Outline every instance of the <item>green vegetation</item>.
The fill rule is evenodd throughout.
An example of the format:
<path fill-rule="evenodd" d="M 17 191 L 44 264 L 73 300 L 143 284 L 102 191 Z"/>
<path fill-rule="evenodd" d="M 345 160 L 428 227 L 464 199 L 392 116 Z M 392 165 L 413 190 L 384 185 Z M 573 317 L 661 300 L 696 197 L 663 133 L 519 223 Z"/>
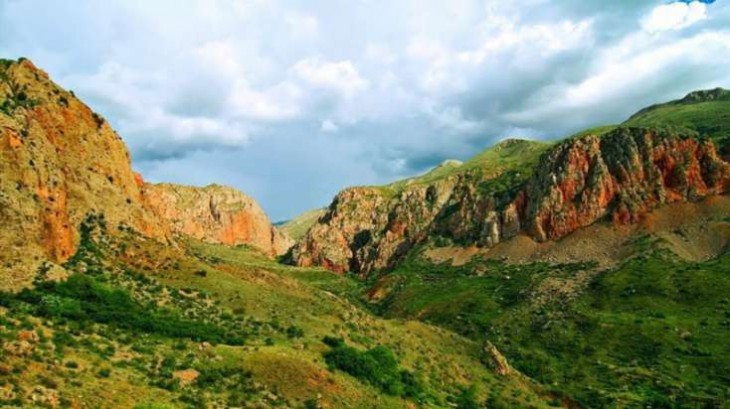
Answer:
<path fill-rule="evenodd" d="M 75 256 L 65 264 L 69 277 L 59 281 L 49 279 L 56 272 L 49 263 L 40 268 L 34 289 L 0 296 L 0 344 L 4 352 L 0 357 L 0 388 L 7 387 L 13 394 L 0 405 L 29 406 L 34 385 L 43 385 L 67 407 L 81 402 L 98 407 L 277 407 L 367 407 L 400 408 L 409 401 L 427 407 L 448 407 L 459 401 L 462 392 L 474 383 L 474 401 L 482 404 L 488 399 L 524 407 L 546 407 L 536 389 L 511 377 L 499 378 L 480 362 L 475 342 L 421 323 L 383 320 L 368 312 L 360 301 L 350 302 L 346 298 L 357 298 L 364 286 L 356 280 L 315 269 L 303 269 L 282 265 L 246 247 L 225 247 L 187 240 L 178 249 L 143 237 L 127 227 L 119 226 L 111 236 L 104 216 L 91 214 L 81 226 L 81 244 Z M 329 348 L 320 341 L 329 334 L 342 342 Z M 20 341 L 39 338 L 27 344 Z"/>
<path fill-rule="evenodd" d="M 413 398 L 420 401 L 425 395 L 424 388 L 415 375 L 410 372 L 400 369 L 398 362 L 393 352 L 385 346 L 380 345 L 363 352 L 346 345 L 342 338 L 325 337 L 324 342 L 332 348 L 324 354 L 326 363 L 332 368 L 341 370 L 357 378 L 365 381 L 375 386 L 386 394 Z"/>
<path fill-rule="evenodd" d="M 548 265 L 544 263 L 511 265 L 489 260 L 475 260 L 463 266 L 435 265 L 418 256 L 412 256 L 400 267 L 371 285 L 389 287 L 388 296 L 377 305 L 378 312 L 395 317 L 414 317 L 452 329 L 475 340 L 491 340 L 514 367 L 544 385 L 549 385 L 553 394 L 586 407 L 632 407 L 642 405 L 654 407 L 719 407 L 730 398 L 730 356 L 726 342 L 730 327 L 730 254 L 702 263 L 681 261 L 666 251 L 643 245 L 643 252 L 610 272 L 597 273 L 593 264 Z"/>
<path fill-rule="evenodd" d="M 326 209 L 314 209 L 297 216 L 293 219 L 279 224 L 277 226 L 280 230 L 295 241 L 299 240 L 304 237 L 309 228 L 316 223 L 321 216 L 326 212 Z"/>
<path fill-rule="evenodd" d="M 583 130 L 570 136 L 566 140 L 579 138 L 585 136 L 592 135 L 601 136 L 617 128 L 617 125 L 605 125 L 603 126 L 599 126 Z"/>
<path fill-rule="evenodd" d="M 29 97 L 27 93 L 27 86 L 18 83 L 8 75 L 7 70 L 15 63 L 11 60 L 0 60 L 0 111 L 6 115 L 11 116 L 19 109 L 27 109 L 32 108 L 37 105 L 37 101 Z"/>
<path fill-rule="evenodd" d="M 192 340 L 239 345 L 243 343 L 244 335 L 230 332 L 206 322 L 185 319 L 173 310 L 155 308 L 151 305 L 144 306 L 134 300 L 128 292 L 121 288 L 116 288 L 102 282 L 102 278 L 77 273 L 71 275 L 67 280 L 60 282 L 41 282 L 33 289 L 27 289 L 17 295 L 17 300 L 28 304 L 26 308 L 38 316 L 55 319 L 59 322 L 72 321 L 80 325 L 85 325 L 91 322 L 111 325 L 125 330 L 138 331 L 174 338 L 188 338 Z"/>
<path fill-rule="evenodd" d="M 730 91 L 719 89 L 714 90 L 693 92 L 683 99 L 649 107 L 640 111 L 627 120 L 623 125 L 632 126 L 675 126 L 693 130 L 703 136 L 718 140 L 723 140 L 723 145 L 727 144 L 727 139 L 730 135 Z"/>
<path fill-rule="evenodd" d="M 413 185 L 428 185 L 448 177 L 460 174 L 467 174 L 477 178 L 491 179 L 504 173 L 510 174 L 512 178 L 521 181 L 528 177 L 536 164 L 541 154 L 552 145 L 544 142 L 513 139 L 508 139 L 484 151 L 462 164 L 448 162 L 423 175 L 400 181 L 380 188 L 395 194 L 401 191 L 406 187 Z"/>

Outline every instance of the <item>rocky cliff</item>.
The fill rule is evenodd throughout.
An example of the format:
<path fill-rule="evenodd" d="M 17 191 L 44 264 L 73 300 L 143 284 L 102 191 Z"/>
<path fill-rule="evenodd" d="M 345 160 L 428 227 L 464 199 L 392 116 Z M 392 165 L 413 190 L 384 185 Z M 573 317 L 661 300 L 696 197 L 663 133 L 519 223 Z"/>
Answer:
<path fill-rule="evenodd" d="M 281 254 L 291 245 L 289 239 L 274 229 L 261 208 L 251 199 L 233 189 L 215 186 L 200 189 L 169 185 L 147 185 L 131 168 L 130 155 L 123 141 L 104 119 L 67 91 L 52 82 L 47 74 L 25 59 L 17 61 L 0 60 L 0 219 L 3 227 L 0 233 L 0 289 L 17 289 L 31 283 L 41 265 L 49 261 L 59 265 L 74 255 L 80 240 L 79 226 L 90 213 L 103 216 L 112 234 L 121 225 L 129 227 L 148 237 L 167 240 L 175 234 L 185 234 L 211 242 L 230 244 L 250 244 L 269 254 Z"/>
<path fill-rule="evenodd" d="M 186 235 L 205 241 L 230 245 L 247 244 L 257 248 L 272 256 L 286 252 L 292 245 L 292 241 L 273 226 L 262 209 L 253 199 L 230 187 L 212 185 L 202 188 L 169 184 L 144 184 L 144 201 L 157 216 L 168 223 L 173 233 Z"/>
<path fill-rule="evenodd" d="M 116 226 L 123 223 L 149 236 L 165 237 L 165 229 L 143 205 L 141 190 L 131 169 L 129 152 L 121 139 L 102 118 L 75 97 L 52 82 L 47 74 L 27 60 L 18 61 L 0 60 L 0 195 L 0 218 L 3 227 L 0 233 L 0 268 L 3 278 L 2 288 L 17 288 L 31 281 L 39 264 L 47 260 L 58 263 L 64 261 L 74 254 L 79 239 L 78 226 L 88 213 L 103 213 L 109 225 Z"/>
<path fill-rule="evenodd" d="M 636 222 L 652 209 L 665 203 L 700 200 L 704 196 L 727 193 L 730 188 L 730 165 L 718 155 L 715 143 L 688 131 L 625 127 L 613 130 L 603 135 L 590 134 L 564 141 L 548 149 L 537 160 L 514 147 L 529 146 L 526 141 L 508 141 L 489 151 L 500 154 L 501 161 L 491 160 L 465 170 L 452 172 L 427 183 L 399 184 L 395 192 L 387 188 L 351 188 L 337 195 L 328 211 L 292 251 L 292 260 L 299 265 L 321 265 L 338 272 L 353 271 L 364 275 L 374 270 L 392 267 L 416 244 L 431 236 L 444 237 L 456 241 L 489 247 L 519 234 L 526 234 L 538 241 L 559 239 L 580 228 L 604 219 L 620 224 Z"/>
<path fill-rule="evenodd" d="M 441 166 L 422 176 L 382 187 L 361 187 L 348 189 L 338 194 L 327 211 L 292 250 L 291 260 L 301 266 L 320 265 L 337 272 L 353 271 L 365 274 L 373 270 L 391 267 L 415 245 L 430 235 L 446 236 L 457 241 L 477 241 L 495 245 L 502 230 L 516 229 L 515 206 L 509 204 L 515 186 L 525 179 L 536 165 L 539 155 L 549 146 L 541 143 L 518 140 L 507 140 L 479 155 L 467 163 Z"/>

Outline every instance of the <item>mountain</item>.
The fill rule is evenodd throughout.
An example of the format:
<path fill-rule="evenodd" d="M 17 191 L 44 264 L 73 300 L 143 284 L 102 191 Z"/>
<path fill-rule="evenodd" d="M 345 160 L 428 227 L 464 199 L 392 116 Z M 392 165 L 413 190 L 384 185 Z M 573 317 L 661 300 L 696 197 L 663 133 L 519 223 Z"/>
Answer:
<path fill-rule="evenodd" d="M 440 167 L 422 176 L 380 187 L 348 188 L 337 195 L 327 211 L 292 250 L 291 257 L 299 266 L 320 265 L 337 272 L 352 271 L 365 274 L 373 270 L 391 267 L 412 247 L 432 233 L 449 230 L 455 239 L 488 241 L 493 238 L 487 224 L 487 217 L 494 218 L 496 214 L 489 213 L 498 206 L 508 204 L 511 184 L 525 179 L 537 162 L 540 155 L 549 145 L 536 142 L 507 140 L 459 167 Z M 488 199 L 481 200 L 483 191 L 489 194 Z M 482 219 L 481 225 L 473 221 Z M 492 180 L 493 184 L 483 183 Z"/>
<path fill-rule="evenodd" d="M 36 67 L 28 60 L 0 60 L 0 153 L 3 159 L 0 163 L 0 219 L 5 227 L 0 235 L 0 268 L 5 278 L 0 285 L 1 289 L 16 289 L 29 285 L 40 267 L 49 262 L 56 274 L 64 275 L 61 265 L 74 255 L 81 238 L 80 225 L 91 214 L 102 215 L 113 233 L 118 225 L 132 228 L 145 236 L 165 241 L 177 234 L 184 234 L 208 241 L 229 244 L 249 244 L 271 255 L 284 253 L 290 245 L 289 239 L 273 228 L 258 204 L 241 193 L 225 187 L 194 188 L 146 184 L 131 168 L 130 154 L 121 138 L 100 115 L 94 112 L 72 94 L 51 81 L 46 73 Z"/>
<path fill-rule="evenodd" d="M 348 188 L 337 195 L 327 211 L 290 252 L 294 264 L 321 266 L 363 282 L 361 293 L 336 292 L 364 303 L 379 316 L 399 320 L 415 320 L 445 328 L 497 351 L 491 362 L 507 361 L 498 369 L 514 370 L 549 388 L 553 405 L 570 408 L 721 407 L 727 406 L 730 365 L 725 341 L 730 327 L 727 293 L 730 250 L 730 167 L 727 154 L 730 143 L 730 108 L 727 90 L 695 91 L 683 99 L 644 109 L 622 124 L 590 129 L 553 144 L 514 140 L 502 142 L 460 166 L 436 167 L 431 173 L 385 186 Z"/>
<path fill-rule="evenodd" d="M 350 296 L 364 292 L 362 283 L 318 269 L 307 269 L 280 265 L 271 256 L 288 248 L 288 239 L 272 227 L 265 214 L 251 198 L 231 188 L 214 185 L 201 188 L 166 184 L 149 184 L 131 170 L 128 149 L 104 119 L 54 83 L 28 60 L 0 62 L 0 218 L 3 224 L 0 247 L 0 407 L 158 408 L 259 407 L 383 408 L 472 406 L 488 400 L 494 406 L 548 408 L 550 392 L 512 367 L 495 347 L 422 322 L 384 319 Z"/>
<path fill-rule="evenodd" d="M 394 268 L 414 246 L 433 236 L 460 243 L 473 243 L 487 248 L 520 236 L 526 236 L 538 242 L 561 239 L 579 229 L 607 219 L 618 225 L 638 222 L 654 208 L 669 203 L 699 200 L 704 197 L 726 193 L 730 187 L 730 163 L 718 153 L 726 149 L 722 131 L 729 122 L 725 91 L 694 92 L 680 102 L 661 105 L 642 111 L 622 126 L 601 128 L 599 132 L 589 131 L 550 146 L 534 142 L 509 140 L 489 149 L 464 165 L 445 171 L 439 168 L 421 177 L 382 187 L 350 188 L 337 195 L 328 210 L 293 249 L 291 255 L 293 262 L 301 266 L 318 265 L 339 272 L 351 271 L 363 275 L 382 269 Z M 674 117 L 676 107 L 690 108 L 680 120 Z M 677 121 L 650 126 L 665 115 Z M 701 126 L 709 112 L 711 127 Z"/>
<path fill-rule="evenodd" d="M 167 234 L 166 229 L 143 204 L 142 187 L 131 168 L 129 152 L 121 139 L 104 119 L 68 92 L 53 83 L 45 72 L 37 68 L 27 59 L 16 62 L 1 60 L 0 65 L 0 153 L 0 218 L 4 227 L 0 236 L 0 265 L 3 272 L 2 288 L 18 288 L 31 282 L 39 265 L 47 260 L 59 264 L 73 255 L 80 239 L 79 225 L 89 213 L 103 213 L 108 223 L 113 226 L 125 224 L 151 237 L 163 239 Z"/>
<path fill-rule="evenodd" d="M 301 266 L 287 265 L 272 257 L 288 248 L 289 239 L 274 227 L 254 200 L 234 189 L 216 185 L 198 187 L 146 183 L 131 170 L 127 149 L 105 120 L 27 61 L 0 62 L 0 218 L 3 224 L 0 243 L 0 407 L 108 407 L 136 409 L 230 407 L 331 408 L 724 408 L 729 400 L 730 362 L 726 347 L 730 321 L 730 208 L 726 90 L 697 91 L 680 100 L 645 109 L 621 125 L 594 128 L 554 143 L 507 139 L 465 162 L 447 161 L 423 174 L 387 185 L 349 188 L 339 193 L 329 208 L 304 214 L 281 228 L 297 236 L 308 230 L 284 258 Z"/>
<path fill-rule="evenodd" d="M 144 203 L 162 220 L 168 222 L 173 232 L 209 242 L 230 245 L 248 244 L 270 255 L 284 254 L 293 244 L 291 240 L 272 225 L 262 209 L 253 199 L 230 187 L 211 185 L 201 188 L 168 184 L 145 184 L 143 188 Z"/>

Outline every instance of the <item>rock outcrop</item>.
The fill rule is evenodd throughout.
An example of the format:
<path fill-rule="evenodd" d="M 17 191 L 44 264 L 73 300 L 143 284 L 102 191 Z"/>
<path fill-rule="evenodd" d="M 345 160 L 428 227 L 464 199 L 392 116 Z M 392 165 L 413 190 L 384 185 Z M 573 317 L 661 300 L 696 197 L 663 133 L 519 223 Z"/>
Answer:
<path fill-rule="evenodd" d="M 320 265 L 337 272 L 352 271 L 364 275 L 375 270 L 393 267 L 412 247 L 430 236 L 446 237 L 457 242 L 467 242 L 489 247 L 519 234 L 526 234 L 538 241 L 559 239 L 580 228 L 605 218 L 621 224 L 636 222 L 652 209 L 666 203 L 697 200 L 706 196 L 726 193 L 730 188 L 730 165 L 719 157 L 714 143 L 686 133 L 648 128 L 619 128 L 601 136 L 589 135 L 564 141 L 545 152 L 534 166 L 506 167 L 497 172 L 487 172 L 474 169 L 451 174 L 427 184 L 410 184 L 395 193 L 386 188 L 350 188 L 338 194 L 327 212 L 292 251 L 292 261 L 301 266 Z"/>
<path fill-rule="evenodd" d="M 39 264 L 49 260 L 59 264 L 73 255 L 79 240 L 78 226 L 88 213 L 103 213 L 109 225 L 116 226 L 123 223 L 149 236 L 161 238 L 166 236 L 166 228 L 143 206 L 141 190 L 131 169 L 129 152 L 123 142 L 106 121 L 75 97 L 52 82 L 46 74 L 27 60 L 14 61 L 0 60 L 0 191 L 0 218 L 3 227 L 0 236 L 0 268 L 3 278 L 2 288 L 17 288 L 30 283 Z"/>
<path fill-rule="evenodd" d="M 547 145 L 531 141 L 507 140 L 489 150 L 491 160 L 474 162 L 452 167 L 447 173 L 442 165 L 420 177 L 382 187 L 360 187 L 347 189 L 337 195 L 327 211 L 292 250 L 291 261 L 301 266 L 320 265 L 336 272 L 352 271 L 367 275 L 370 271 L 392 267 L 414 246 L 431 235 L 445 236 L 457 241 L 496 244 L 502 231 L 519 230 L 515 208 L 510 204 L 512 185 L 525 178 L 536 164 L 539 154 Z"/>
<path fill-rule="evenodd" d="M 562 144 L 548 154 L 541 163 L 523 193 L 524 208 L 522 216 L 525 231 L 539 241 L 560 238 L 607 215 L 617 224 L 625 224 L 639 221 L 646 213 L 661 204 L 685 201 L 694 201 L 706 196 L 725 193 L 730 187 L 730 165 L 718 156 L 715 145 L 709 141 L 667 131 L 638 128 L 620 128 L 601 137 L 588 136 Z"/>
<path fill-rule="evenodd" d="M 292 241 L 273 226 L 262 209 L 254 200 L 235 189 L 229 187 L 214 185 L 201 188 L 169 184 L 144 184 L 144 202 L 159 218 L 167 222 L 173 233 L 185 235 L 208 242 L 232 245 L 247 244 L 257 248 L 270 255 L 277 255 L 285 252 L 293 245 Z"/>
<path fill-rule="evenodd" d="M 289 239 L 274 229 L 260 207 L 251 199 L 233 189 L 214 186 L 202 189 L 145 184 L 141 177 L 133 172 L 129 153 L 123 141 L 104 119 L 74 96 L 51 81 L 47 74 L 25 59 L 17 61 L 0 60 L 0 220 L 3 226 L 0 236 L 0 290 L 17 289 L 30 284 L 41 266 L 50 261 L 55 265 L 43 267 L 47 271 L 63 270 L 59 265 L 74 255 L 80 240 L 79 226 L 92 213 L 103 217 L 110 233 L 114 233 L 121 224 L 149 237 L 168 241 L 175 234 L 186 234 L 212 242 L 228 244 L 249 244 L 271 255 L 283 253 L 290 245 Z"/>

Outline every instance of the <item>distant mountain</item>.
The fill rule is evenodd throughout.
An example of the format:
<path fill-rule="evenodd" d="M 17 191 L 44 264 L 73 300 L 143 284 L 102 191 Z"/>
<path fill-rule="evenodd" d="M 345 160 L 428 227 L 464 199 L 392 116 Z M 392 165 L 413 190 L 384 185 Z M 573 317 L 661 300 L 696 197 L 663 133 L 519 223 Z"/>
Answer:
<path fill-rule="evenodd" d="M 304 236 L 311 226 L 315 224 L 321 216 L 325 214 L 326 209 L 322 208 L 320 209 L 316 209 L 305 212 L 288 221 L 283 221 L 275 224 L 279 230 L 295 241 L 300 239 Z"/>
<path fill-rule="evenodd" d="M 143 188 L 144 202 L 160 219 L 167 222 L 173 232 L 209 242 L 230 245 L 248 244 L 270 255 L 278 255 L 286 252 L 294 242 L 273 226 L 261 207 L 251 198 L 233 188 L 217 185 L 210 185 L 202 188 L 169 184 L 145 184 Z"/>

